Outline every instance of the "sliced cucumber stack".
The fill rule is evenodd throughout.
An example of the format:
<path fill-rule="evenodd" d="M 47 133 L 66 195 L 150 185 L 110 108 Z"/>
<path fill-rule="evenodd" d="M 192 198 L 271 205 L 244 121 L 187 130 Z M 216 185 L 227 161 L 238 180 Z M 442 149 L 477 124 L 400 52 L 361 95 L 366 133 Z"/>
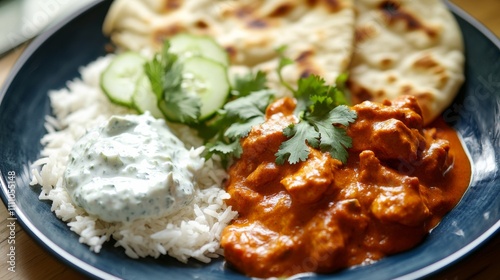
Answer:
<path fill-rule="evenodd" d="M 180 75 L 182 75 L 181 90 L 174 94 L 184 94 L 198 97 L 201 104 L 198 121 L 208 120 L 225 103 L 230 91 L 227 69 L 229 62 L 227 52 L 210 37 L 185 34 L 180 34 L 170 38 L 168 51 L 178 55 L 182 68 Z M 140 113 L 148 111 L 156 118 L 163 118 L 175 122 L 183 122 L 184 118 L 180 115 L 184 110 L 177 108 L 172 111 L 168 103 L 173 101 L 165 92 L 153 91 L 151 82 L 156 83 L 163 78 L 160 77 L 153 82 L 145 71 L 144 66 L 147 61 L 143 56 L 134 52 L 126 52 L 116 56 L 101 75 L 101 88 L 112 102 L 135 109 Z M 170 71 L 171 69 L 162 71 Z"/>
<path fill-rule="evenodd" d="M 170 52 L 177 54 L 183 58 L 196 57 L 201 56 L 210 59 L 223 65 L 227 67 L 229 64 L 229 60 L 227 52 L 212 38 L 208 36 L 199 35 L 185 34 L 181 33 L 174 36 L 169 40 L 170 44 Z"/>
<path fill-rule="evenodd" d="M 132 97 L 136 89 L 137 82 L 144 74 L 143 66 L 146 61 L 146 59 L 137 53 L 133 52 L 127 52 L 118 55 L 114 58 L 106 69 L 105 69 L 100 78 L 100 84 L 102 89 L 109 99 L 114 103 L 129 107 L 133 107 Z"/>

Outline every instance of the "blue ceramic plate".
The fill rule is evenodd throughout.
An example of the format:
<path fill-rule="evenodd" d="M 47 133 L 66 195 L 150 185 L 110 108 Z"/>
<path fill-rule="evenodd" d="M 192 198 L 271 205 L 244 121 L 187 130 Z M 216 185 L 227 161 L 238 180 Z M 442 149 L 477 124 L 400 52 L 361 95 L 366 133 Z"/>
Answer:
<path fill-rule="evenodd" d="M 0 94 L 0 150 L 1 192 L 4 203 L 8 204 L 9 173 L 16 172 L 15 180 L 11 184 L 16 186 L 15 201 L 17 208 L 15 215 L 26 231 L 49 251 L 68 264 L 90 276 L 101 278 L 155 279 L 159 278 L 244 279 L 244 276 L 226 267 L 222 258 L 207 265 L 195 262 L 185 265 L 167 257 L 136 260 L 128 258 L 121 249 L 106 245 L 100 254 L 91 253 L 87 246 L 78 243 L 78 236 L 51 212 L 49 202 L 38 201 L 38 188 L 29 187 L 30 175 L 29 166 L 38 156 L 41 149 L 40 139 L 46 132 L 44 128 L 44 116 L 51 113 L 47 91 L 64 87 L 66 81 L 76 77 L 80 66 L 85 65 L 106 53 L 105 47 L 109 40 L 102 35 L 101 26 L 111 1 L 104 1 L 88 7 L 41 35 L 31 43 L 17 63 Z M 466 74 L 467 80 L 453 104 L 443 115 L 462 137 L 470 153 L 474 168 L 471 185 L 461 201 L 430 234 L 421 245 L 407 252 L 392 256 L 370 265 L 348 269 L 335 274 L 317 276 L 318 279 L 386 279 L 406 276 L 412 278 L 430 275 L 458 261 L 498 232 L 500 225 L 500 45 L 497 39 L 466 14 L 454 7 L 450 7 L 456 16 L 465 38 L 466 54 Z"/>

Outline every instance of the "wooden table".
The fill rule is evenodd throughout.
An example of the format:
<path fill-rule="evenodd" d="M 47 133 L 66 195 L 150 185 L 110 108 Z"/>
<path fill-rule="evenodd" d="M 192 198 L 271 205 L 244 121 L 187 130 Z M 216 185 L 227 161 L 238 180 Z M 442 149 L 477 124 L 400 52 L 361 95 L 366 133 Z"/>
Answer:
<path fill-rule="evenodd" d="M 8 222 L 8 214 L 4 204 L 0 202 L 0 279 L 86 279 L 86 277 L 63 263 L 47 252 L 38 244 L 17 224 L 16 231 L 16 269 L 14 273 L 7 270 L 8 266 L 6 262 L 8 248 L 7 239 L 9 235 Z M 500 279 L 500 235 L 458 264 L 437 275 L 434 279 Z M 483 23 L 500 38 L 500 0 L 451 0 L 455 3 Z M 14 50 L 0 59 L 0 85 L 2 85 L 12 66 L 23 50 L 24 46 Z"/>

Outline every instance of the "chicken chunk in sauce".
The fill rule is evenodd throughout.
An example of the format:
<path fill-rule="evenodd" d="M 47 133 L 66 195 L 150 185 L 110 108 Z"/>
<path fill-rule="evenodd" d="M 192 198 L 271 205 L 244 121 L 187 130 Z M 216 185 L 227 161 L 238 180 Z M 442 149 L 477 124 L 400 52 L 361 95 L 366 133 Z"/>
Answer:
<path fill-rule="evenodd" d="M 391 102 L 379 103 L 365 102 L 352 107 L 359 117 L 347 130 L 353 142 L 346 165 L 326 154 L 311 148 L 308 160 L 293 165 L 286 163 L 282 165 L 275 164 L 275 155 L 280 145 L 286 138 L 282 132 L 285 127 L 298 120 L 292 115 L 296 102 L 290 98 L 281 99 L 270 105 L 266 113 L 266 122 L 253 128 L 248 137 L 242 139 L 243 155 L 230 169 L 227 190 L 232 195 L 228 202 L 239 214 L 238 218 L 223 231 L 221 243 L 224 249 L 226 261 L 247 275 L 258 277 L 287 276 L 303 272 L 327 273 L 351 266 L 370 263 L 385 256 L 410 249 L 420 242 L 440 220 L 460 199 L 467 187 L 470 179 L 470 163 L 455 132 L 442 122 L 433 123 L 431 128 L 424 128 L 420 108 L 414 98 L 405 96 Z"/>

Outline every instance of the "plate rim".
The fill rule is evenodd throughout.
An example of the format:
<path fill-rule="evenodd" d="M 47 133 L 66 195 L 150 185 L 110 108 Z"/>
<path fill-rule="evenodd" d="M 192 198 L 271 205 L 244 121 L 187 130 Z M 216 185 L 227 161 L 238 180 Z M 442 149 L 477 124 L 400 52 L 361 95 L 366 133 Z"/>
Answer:
<path fill-rule="evenodd" d="M 59 260 L 87 276 L 98 277 L 102 279 L 122 279 L 120 278 L 101 270 L 91 265 L 76 257 L 53 242 L 50 238 L 45 235 L 36 227 L 30 222 L 24 211 L 17 207 L 17 202 L 14 203 L 16 204 L 15 211 L 15 221 L 20 223 L 24 230 L 33 239 L 42 247 L 44 248 Z M 4 175 L 0 170 L 0 181 L 2 192 L 1 191 L 2 200 L 5 205 L 5 200 L 4 196 L 6 191 L 6 183 L 4 180 Z"/>
<path fill-rule="evenodd" d="M 107 279 L 122 279 L 95 267 L 74 256 L 54 243 L 50 238 L 41 233 L 30 221 L 22 209 L 18 208 L 16 203 L 16 207 L 15 211 L 17 220 L 32 239 L 60 261 L 86 276 Z M 42 44 L 44 44 L 48 39 L 71 21 L 75 19 L 99 4 L 107 1 L 105 0 L 95 0 L 88 4 L 68 15 L 58 23 L 50 27 L 32 40 L 17 60 L 0 89 L 0 105 L 1 107 L 8 89 L 20 70 Z M 431 276 L 445 269 L 451 265 L 457 263 L 464 258 L 472 254 L 485 245 L 492 239 L 500 233 L 500 219 L 488 229 L 468 244 L 446 257 L 436 262 L 409 273 L 399 276 L 395 279 L 419 278 Z M 455 4 L 445 0 L 444 3 L 453 14 L 468 23 L 485 37 L 500 50 L 500 38 L 496 36 L 493 32 L 471 15 L 466 12 Z M 6 208 L 9 202 L 6 197 L 7 189 L 7 185 L 4 178 L 4 175 L 0 169 L 0 184 L 1 190 L 0 195 Z"/>

